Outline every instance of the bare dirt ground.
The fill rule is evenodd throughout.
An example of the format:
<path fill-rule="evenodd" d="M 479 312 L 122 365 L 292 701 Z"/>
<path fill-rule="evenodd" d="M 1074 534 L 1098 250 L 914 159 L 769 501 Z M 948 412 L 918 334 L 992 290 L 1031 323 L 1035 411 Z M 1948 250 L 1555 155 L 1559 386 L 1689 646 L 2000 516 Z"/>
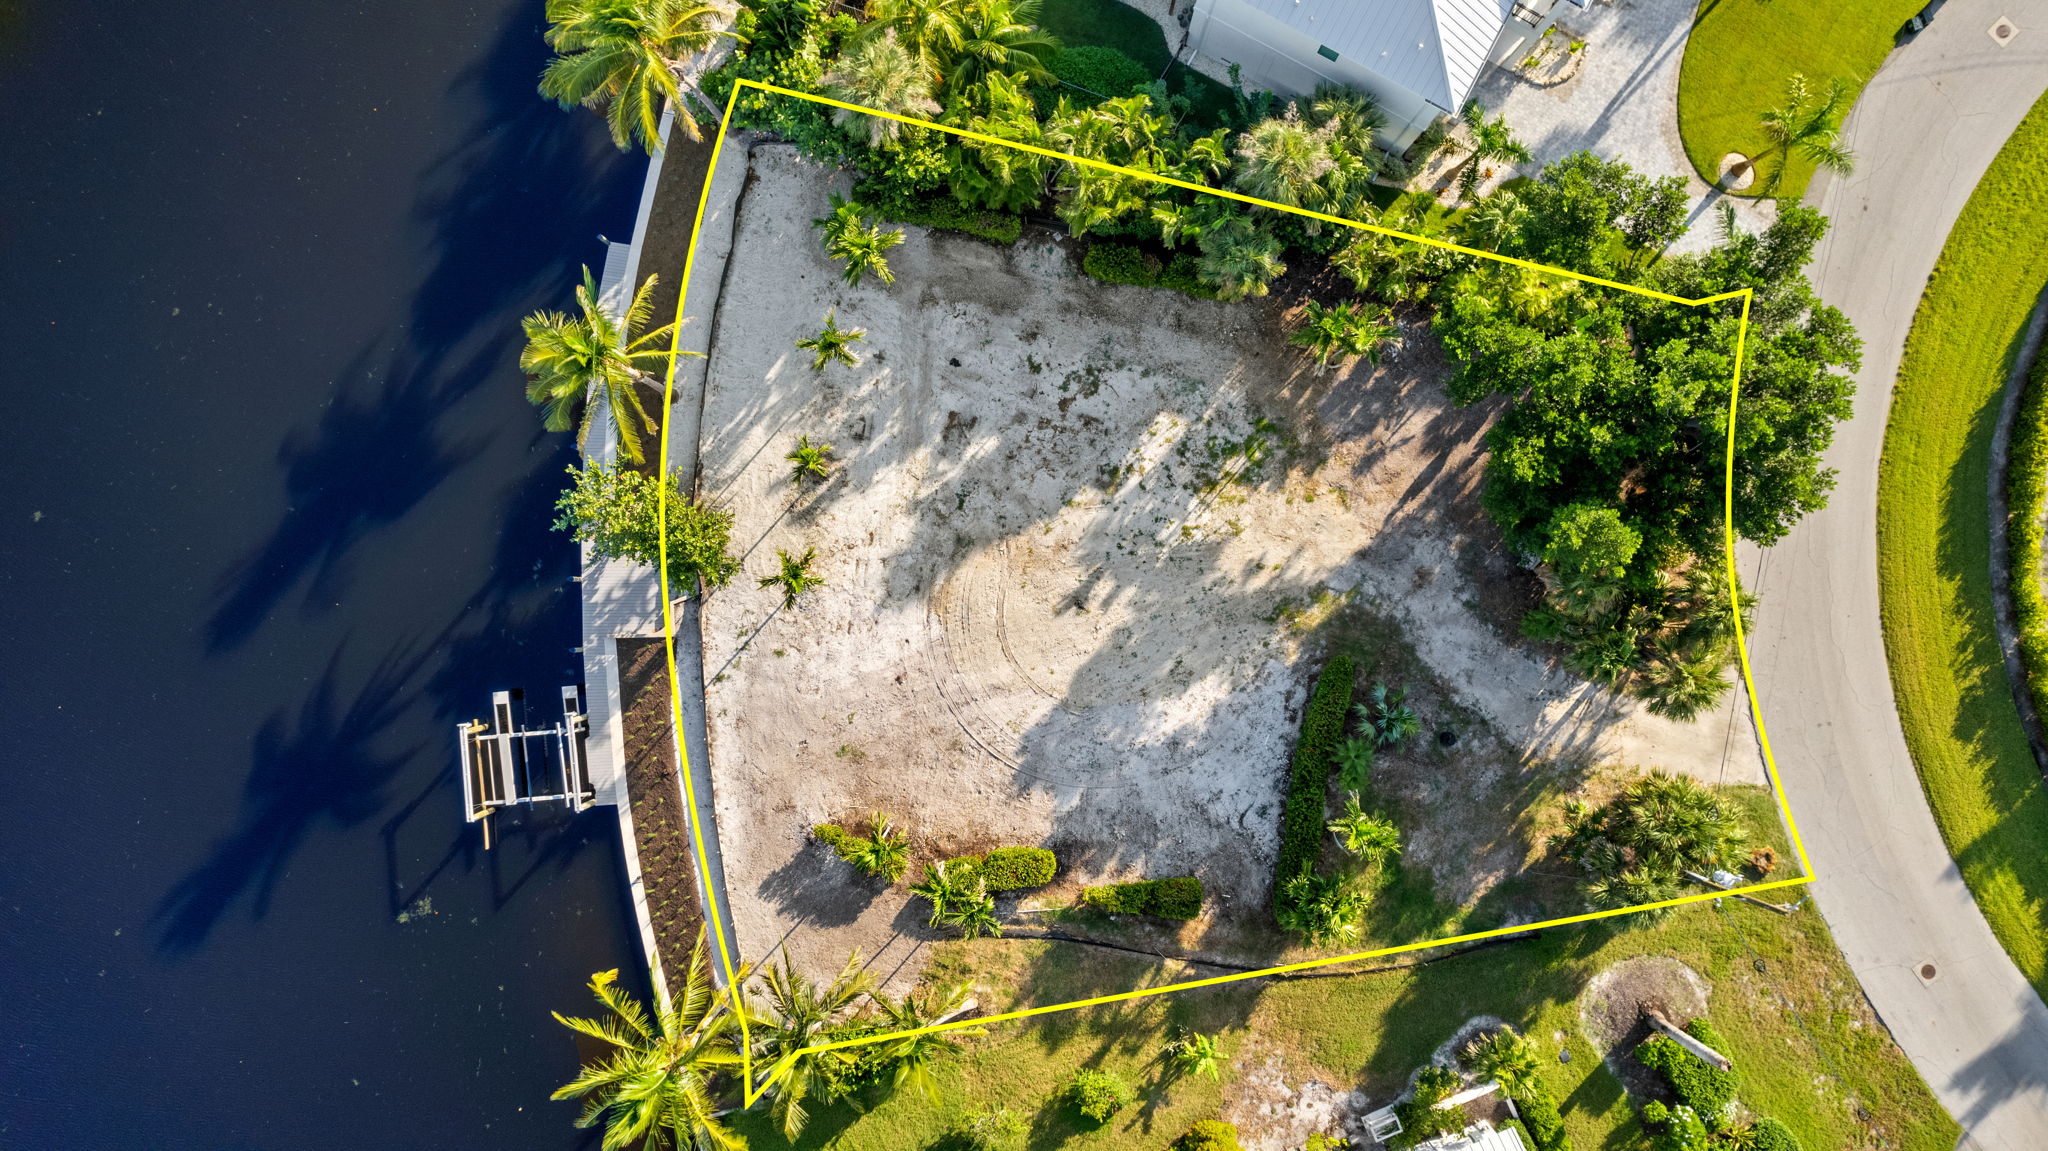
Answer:
<path fill-rule="evenodd" d="M 1447 367 L 1416 315 L 1385 362 L 1321 374 L 1279 339 L 1284 301 L 1220 303 L 1084 279 L 1066 243 L 1038 232 L 1008 250 L 912 227 L 890 257 L 898 282 L 845 287 L 809 224 L 848 181 L 775 146 L 756 148 L 713 334 L 698 492 L 733 509 L 746 572 L 703 607 L 709 729 L 727 874 L 743 953 L 764 960 L 780 944 L 821 972 L 858 947 L 899 986 L 915 977 L 924 931 L 915 900 L 856 878 L 806 833 L 814 823 L 888 810 L 931 857 L 1006 843 L 1045 843 L 1061 855 L 1062 885 L 1195 873 L 1210 889 L 1210 911 L 1179 943 L 1243 954 L 1231 924 L 1264 913 L 1283 776 L 1327 626 L 1363 615 L 1394 621 L 1420 668 L 1425 753 L 1389 758 L 1374 781 L 1406 815 L 1409 863 L 1430 869 L 1444 898 L 1466 904 L 1530 858 L 1529 800 L 1569 784 L 1578 763 L 1617 758 L 1721 776 L 1721 736 L 1626 713 L 1526 648 L 1505 646 L 1530 578 L 1507 556 L 1476 506 L 1486 408 L 1454 409 L 1442 393 Z M 827 310 L 867 332 L 860 366 L 815 370 L 793 341 L 817 333 Z M 753 581 L 809 547 L 825 585 L 788 610 Z M 783 458 L 801 434 L 836 445 L 837 470 L 821 488 L 795 489 Z"/>

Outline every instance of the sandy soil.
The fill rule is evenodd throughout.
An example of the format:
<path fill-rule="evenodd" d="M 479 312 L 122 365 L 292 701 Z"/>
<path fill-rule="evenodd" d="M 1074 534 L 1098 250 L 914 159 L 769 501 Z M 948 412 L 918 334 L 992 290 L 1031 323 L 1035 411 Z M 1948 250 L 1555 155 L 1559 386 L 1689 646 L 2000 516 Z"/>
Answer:
<path fill-rule="evenodd" d="M 808 224 L 845 180 L 774 146 L 757 148 L 717 315 L 703 425 L 700 494 L 734 508 L 746 574 L 704 606 L 709 728 L 728 878 L 743 952 L 764 959 L 780 943 L 823 970 L 858 945 L 886 978 L 911 979 L 924 932 L 906 896 L 859 883 L 805 832 L 813 823 L 885 808 L 918 837 L 924 854 L 1042 841 L 1061 854 L 1062 884 L 1192 873 L 1204 878 L 1218 923 L 1264 904 L 1276 842 L 1281 776 L 1297 728 L 1317 623 L 1352 604 L 1396 618 L 1444 697 L 1420 710 L 1462 734 L 1454 756 L 1480 785 L 1433 786 L 1448 816 L 1412 828 L 1410 850 L 1463 902 L 1520 865 L 1517 812 L 1485 809 L 1527 789 L 1523 763 L 1617 757 L 1719 775 L 1719 737 L 1626 715 L 1532 650 L 1503 648 L 1526 577 L 1502 551 L 1475 502 L 1486 409 L 1452 409 L 1441 391 L 1446 368 L 1417 319 L 1384 364 L 1320 374 L 1279 342 L 1280 302 L 1215 303 L 1086 280 L 1059 238 L 1036 233 L 1009 250 L 913 228 L 890 256 L 898 282 L 844 287 Z M 861 366 L 815 372 L 793 341 L 816 332 L 827 310 L 868 331 Z M 826 585 L 789 611 L 753 580 L 809 546 Z M 782 457 L 802 434 L 837 445 L 838 470 L 821 489 L 797 491 Z M 1240 448 L 1255 434 L 1267 447 L 1255 466 Z"/>

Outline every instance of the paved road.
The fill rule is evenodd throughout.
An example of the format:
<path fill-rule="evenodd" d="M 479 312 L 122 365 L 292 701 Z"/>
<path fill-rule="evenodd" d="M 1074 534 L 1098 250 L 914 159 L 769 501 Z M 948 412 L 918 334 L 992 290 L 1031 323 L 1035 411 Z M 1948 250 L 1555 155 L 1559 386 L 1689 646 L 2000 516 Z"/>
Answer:
<path fill-rule="evenodd" d="M 1761 701 L 1783 777 L 1819 876 L 1815 897 L 1876 1009 L 1967 1134 L 1963 1144 L 1989 1151 L 2035 1151 L 2048 1146 L 2048 1011 L 1997 944 L 1942 843 L 1927 809 L 1895 715 L 1879 626 L 1874 527 L 1877 471 L 1890 393 L 1910 319 L 1949 229 L 1994 154 L 2048 84 L 2048 3 L 2043 0 L 1950 0 L 1931 29 L 1893 55 L 1866 90 L 1847 128 L 1860 160 L 1854 177 L 1827 185 L 1818 204 L 1835 223 L 1813 269 L 1821 295 L 1847 312 L 1867 342 L 1855 413 L 1829 454 L 1842 479 L 1830 505 L 1769 552 L 1746 557 L 1766 612 L 1752 651 Z M 1987 34 L 1996 17 L 2014 15 L 2023 31 L 2003 49 Z M 1917 974 L 1923 964 L 1935 965 L 1931 981 Z"/>

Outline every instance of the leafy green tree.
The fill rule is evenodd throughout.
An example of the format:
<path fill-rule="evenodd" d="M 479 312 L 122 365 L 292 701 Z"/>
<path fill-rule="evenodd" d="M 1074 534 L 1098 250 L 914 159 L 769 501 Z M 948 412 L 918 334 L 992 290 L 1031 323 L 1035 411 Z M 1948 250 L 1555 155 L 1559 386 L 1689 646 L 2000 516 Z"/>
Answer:
<path fill-rule="evenodd" d="M 771 1100 L 770 1115 L 787 1140 L 794 1142 L 810 1118 L 804 1102 L 825 1083 L 824 1061 L 848 1064 L 858 1058 L 851 1049 L 800 1053 L 804 1048 L 830 1041 L 832 1028 L 874 986 L 856 950 L 830 984 L 820 987 L 796 969 L 787 955 L 761 975 L 767 1002 L 763 1016 L 772 1022 L 757 1034 L 757 1088 L 766 1092 Z"/>
<path fill-rule="evenodd" d="M 904 242 L 904 234 L 900 229 L 886 230 L 867 222 L 860 206 L 834 193 L 831 198 L 832 211 L 828 216 L 814 219 L 812 224 L 822 230 L 825 250 L 832 259 L 844 261 L 843 280 L 849 287 L 858 285 L 863 275 L 871 273 L 885 285 L 894 283 L 894 277 L 885 255 L 888 250 Z"/>
<path fill-rule="evenodd" d="M 1461 117 L 1471 136 L 1471 152 L 1458 171 L 1458 186 L 1460 198 L 1470 200 L 1480 181 L 1489 174 L 1488 164 L 1511 161 L 1527 163 L 1534 157 L 1527 146 L 1515 138 L 1501 115 L 1487 121 L 1484 108 L 1476 101 L 1468 101 L 1461 111 Z"/>
<path fill-rule="evenodd" d="M 1787 163 L 1795 154 L 1834 174 L 1849 175 L 1854 169 L 1854 153 L 1841 143 L 1839 129 L 1854 96 L 1848 82 L 1840 78 L 1834 79 L 1823 94 L 1812 93 L 1803 74 L 1794 74 L 1788 81 L 1785 102 L 1760 114 L 1759 124 L 1773 142 L 1773 149 L 1782 156 L 1766 185 L 1773 190 L 1781 183 Z"/>
<path fill-rule="evenodd" d="M 857 366 L 861 359 L 850 349 L 852 344 L 864 341 L 866 331 L 862 328 L 841 329 L 836 325 L 836 311 L 828 311 L 823 328 L 817 336 L 800 339 L 794 344 L 798 349 L 814 352 L 813 371 L 822 371 L 828 363 L 836 361 L 848 366 Z"/>
<path fill-rule="evenodd" d="M 1357 357 L 1376 364 L 1384 347 L 1398 332 L 1390 313 L 1383 310 L 1371 313 L 1364 305 L 1348 301 L 1329 306 L 1311 300 L 1305 307 L 1302 325 L 1289 336 L 1289 342 L 1308 351 L 1320 367 L 1326 368 L 1338 357 Z"/>
<path fill-rule="evenodd" d="M 1618 509 L 1590 501 L 1581 501 L 1559 507 L 1550 520 L 1543 556 L 1561 586 L 1571 593 L 1583 594 L 1582 589 L 1614 584 L 1627 574 L 1629 564 L 1641 547 L 1642 535 L 1624 521 Z"/>
<path fill-rule="evenodd" d="M 960 43 L 947 68 L 946 87 L 952 93 L 968 92 L 998 74 L 1016 77 L 1034 83 L 1049 83 L 1055 79 L 1046 64 L 1060 50 L 1059 40 L 1034 26 L 1040 11 L 1040 0 L 972 0 L 962 6 Z"/>
<path fill-rule="evenodd" d="M 792 466 L 791 483 L 799 487 L 811 480 L 823 480 L 829 477 L 832 464 L 831 454 L 834 450 L 834 444 L 814 444 L 808 435 L 800 435 L 796 447 L 784 457 Z"/>
<path fill-rule="evenodd" d="M 1225 218 L 1203 232 L 1198 242 L 1199 251 L 1198 274 L 1202 282 L 1214 288 L 1222 300 L 1234 300 L 1268 294 L 1271 281 L 1285 273 L 1286 267 L 1280 260 L 1282 243 L 1247 216 L 1236 215 Z"/>
<path fill-rule="evenodd" d="M 1400 851 L 1399 829 L 1390 821 L 1364 810 L 1357 793 L 1347 795 L 1344 813 L 1327 825 L 1345 852 L 1362 859 L 1368 866 L 1375 867 Z"/>
<path fill-rule="evenodd" d="M 965 203 L 996 210 L 1016 212 L 1036 207 L 1044 197 L 1047 182 L 1055 163 L 1050 158 L 1016 148 L 965 138 L 950 138 L 946 150 L 948 174 L 952 196 Z M 1044 131 L 1030 97 L 1021 81 L 996 72 L 975 92 L 981 108 L 966 115 L 959 125 L 970 131 L 1033 146 L 1046 146 Z"/>
<path fill-rule="evenodd" d="M 570 532 L 578 542 L 590 543 L 593 556 L 602 559 L 625 559 L 651 566 L 660 565 L 665 534 L 667 574 L 671 595 L 724 586 L 738 570 L 738 560 L 730 555 L 732 514 L 727 510 L 688 498 L 681 490 L 677 473 L 667 471 L 661 481 L 631 469 L 595 464 L 567 469 L 576 482 L 557 500 L 555 529 Z M 666 487 L 666 512 L 660 507 L 662 485 Z"/>
<path fill-rule="evenodd" d="M 986 1034 L 983 1028 L 960 1028 L 950 1031 L 906 1036 L 888 1044 L 884 1055 L 893 1063 L 892 1090 L 912 1089 L 932 1103 L 938 1103 L 942 1096 L 932 1067 L 937 1056 L 960 1051 L 960 1038 Z M 912 993 L 897 1001 L 881 1001 L 891 1031 L 911 1031 L 934 1026 L 962 1012 L 970 1002 L 970 986 L 964 982 Z"/>
<path fill-rule="evenodd" d="M 778 572 L 758 578 L 757 584 L 761 587 L 779 586 L 783 594 L 782 608 L 792 607 L 799 597 L 825 584 L 824 579 L 811 571 L 815 559 L 815 547 L 807 547 L 800 557 L 778 549 Z"/>
<path fill-rule="evenodd" d="M 1162 1061 L 1172 1074 L 1179 1078 L 1201 1075 L 1214 1079 L 1220 1076 L 1221 1055 L 1218 1043 L 1214 1036 L 1192 1031 L 1183 1030 L 1165 1045 L 1161 1055 Z"/>
<path fill-rule="evenodd" d="M 700 129 L 679 86 L 677 70 L 684 59 L 709 47 L 716 39 L 717 6 L 695 0 L 548 0 L 546 41 L 556 54 L 542 73 L 540 93 L 565 108 L 575 105 L 604 109 L 614 144 L 623 152 L 636 142 L 649 153 L 660 151 L 659 122 L 664 103 L 675 110 L 675 122 L 691 140 L 700 140 Z"/>
<path fill-rule="evenodd" d="M 1115 1113 L 1135 1100 L 1135 1093 L 1129 1085 L 1113 1073 L 1092 1068 L 1082 1068 L 1073 1075 L 1063 1093 L 1067 1101 L 1083 1115 L 1098 1124 L 1106 1123 Z"/>
<path fill-rule="evenodd" d="M 579 315 L 548 311 L 531 314 L 522 321 L 526 341 L 518 363 L 528 377 L 527 398 L 543 409 L 544 423 L 549 431 L 565 431 L 577 427 L 579 448 L 585 449 L 595 409 L 587 400 L 601 394 L 612 413 L 620 455 L 637 464 L 643 457 L 641 432 L 656 433 L 660 428 L 643 406 L 638 389 L 657 386 L 652 372 L 666 367 L 671 356 L 664 346 L 675 332 L 672 324 L 634 335 L 649 320 L 657 277 L 651 275 L 642 283 L 622 316 L 615 316 L 600 303 L 598 287 L 587 265 L 576 293 Z"/>
<path fill-rule="evenodd" d="M 899 115 L 928 118 L 940 112 L 940 104 L 933 98 L 930 74 L 899 41 L 893 26 L 880 35 L 859 39 L 820 79 L 820 90 L 831 98 Z M 833 119 L 843 126 L 858 126 L 865 129 L 871 148 L 897 139 L 904 125 L 886 117 L 840 108 L 833 110 Z"/>
<path fill-rule="evenodd" d="M 577 1127 L 604 1127 L 602 1145 L 607 1151 L 632 1146 L 690 1151 L 742 1151 L 745 1142 L 719 1122 L 713 1086 L 713 1077 L 742 1065 L 736 1037 L 740 1019 L 731 1009 L 731 1000 L 713 990 L 706 967 L 704 935 L 700 928 L 681 991 L 666 1009 L 650 1014 L 617 986 L 617 970 L 595 974 L 589 985 L 607 1013 L 599 1020 L 553 1015 L 563 1025 L 606 1046 L 610 1053 L 585 1067 L 575 1080 L 553 1092 L 552 1099 L 581 1098 L 585 1102 Z"/>

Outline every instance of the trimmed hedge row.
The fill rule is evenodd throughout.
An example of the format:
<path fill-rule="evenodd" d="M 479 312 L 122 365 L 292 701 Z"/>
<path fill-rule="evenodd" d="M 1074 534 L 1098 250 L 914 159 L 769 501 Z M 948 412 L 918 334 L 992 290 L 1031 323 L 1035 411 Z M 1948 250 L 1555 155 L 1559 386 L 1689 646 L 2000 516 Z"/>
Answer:
<path fill-rule="evenodd" d="M 1096 242 L 1089 246 L 1083 258 L 1083 272 L 1102 282 L 1169 289 L 1198 298 L 1215 299 L 1217 292 L 1200 281 L 1197 258 L 1187 253 L 1176 254 L 1169 263 L 1137 246 L 1110 242 Z"/>
<path fill-rule="evenodd" d="M 1106 98 L 1119 98 L 1131 95 L 1134 89 L 1148 84 L 1154 77 L 1140 63 L 1122 51 L 1102 45 L 1080 45 L 1060 49 L 1046 66 L 1058 79 L 1091 95 Z M 1093 104 L 1092 99 L 1078 102 Z"/>
<path fill-rule="evenodd" d="M 1304 713 L 1301 735 L 1294 752 L 1283 815 L 1273 905 L 1277 913 L 1281 907 L 1287 881 L 1297 875 L 1313 871 L 1320 856 L 1325 827 L 1327 789 L 1336 749 L 1342 739 L 1354 692 L 1356 669 L 1351 658 L 1337 655 L 1327 663 L 1318 678 Z"/>
<path fill-rule="evenodd" d="M 1720 1071 L 1692 1055 L 1673 1040 L 1658 1034 L 1637 1047 L 1637 1058 L 1645 1065 L 1659 1072 L 1682 1103 L 1690 1106 L 1701 1118 L 1717 1128 L 1736 1093 L 1739 1078 L 1735 1071 Z M 1689 1022 L 1684 1029 L 1688 1034 L 1725 1055 L 1729 1049 L 1725 1041 L 1704 1018 Z"/>
<path fill-rule="evenodd" d="M 865 183 L 854 188 L 854 197 L 865 213 L 892 222 L 959 232 L 1005 246 L 1016 243 L 1021 236 L 1023 225 L 1021 215 L 976 208 L 961 203 L 948 195 L 933 198 L 917 199 L 875 194 Z"/>
<path fill-rule="evenodd" d="M 1547 1087 L 1539 1081 L 1532 1081 L 1525 1090 L 1512 1097 L 1533 1151 L 1572 1151 L 1572 1144 L 1554 1099 Z"/>
<path fill-rule="evenodd" d="M 1052 851 L 1040 847 L 1012 846 L 997 848 L 981 856 L 966 856 L 950 861 L 950 865 L 966 867 L 979 874 L 989 892 L 999 892 L 1038 887 L 1050 882 L 1057 872 L 1057 859 Z"/>
<path fill-rule="evenodd" d="M 1144 915 L 1175 920 L 1191 920 L 1199 916 L 1204 896 L 1202 883 L 1197 877 L 1172 877 L 1084 888 L 1081 902 L 1097 909 L 1114 913 Z"/>
<path fill-rule="evenodd" d="M 2007 560 L 2015 626 L 2026 686 L 2037 715 L 2048 723 L 2048 597 L 2044 597 L 2040 575 L 2043 551 L 2043 529 L 2040 521 L 2048 495 L 2048 354 L 2038 356 L 2024 384 L 2012 431 L 2005 482 L 2007 509 Z"/>

